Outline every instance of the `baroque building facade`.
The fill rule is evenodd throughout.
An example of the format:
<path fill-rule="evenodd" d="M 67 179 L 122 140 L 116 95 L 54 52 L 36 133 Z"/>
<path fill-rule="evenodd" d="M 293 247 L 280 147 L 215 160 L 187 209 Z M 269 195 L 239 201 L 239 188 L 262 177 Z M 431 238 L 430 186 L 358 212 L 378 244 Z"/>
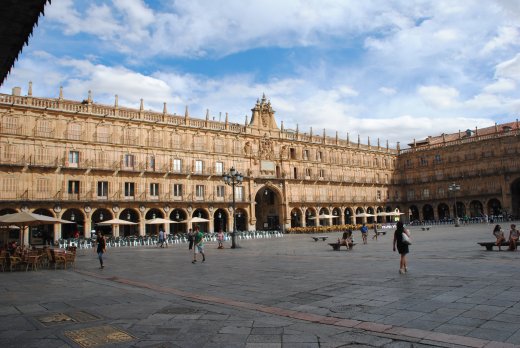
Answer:
<path fill-rule="evenodd" d="M 113 106 L 94 103 L 90 92 L 84 101 L 65 100 L 61 88 L 58 98 L 34 98 L 30 83 L 27 95 L 22 96 L 19 88 L 14 88 L 12 94 L 0 94 L 0 215 L 25 210 L 69 220 L 75 223 L 40 228 L 31 232 L 30 240 L 67 238 L 76 232 L 87 237 L 93 228 L 103 228 L 98 223 L 117 218 L 136 223 L 136 225 L 113 225 L 112 235 L 143 235 L 156 232 L 156 226 L 145 224 L 148 219 L 163 217 L 177 222 L 164 226 L 167 233 L 184 232 L 192 226 L 191 219 L 197 217 L 209 220 L 201 225 L 204 231 L 233 231 L 232 190 L 221 177 L 233 167 L 243 174 L 244 182 L 235 188 L 236 230 L 260 230 L 325 225 L 338 225 L 390 221 L 389 217 L 366 217 L 383 212 L 405 211 L 414 219 L 441 219 L 455 214 L 446 191 L 448 183 L 459 181 L 461 189 L 457 194 L 457 205 L 462 205 L 456 213 L 481 214 L 506 210 L 518 216 L 518 194 L 520 167 L 517 160 L 519 148 L 518 122 L 496 128 L 494 132 L 479 131 L 472 136 L 452 139 L 453 135 L 433 138 L 412 144 L 408 150 L 371 143 L 362 144 L 358 136 L 357 141 L 322 134 L 284 129 L 283 122 L 278 126 L 269 100 L 263 96 L 252 108 L 251 120 L 243 124 L 229 123 L 227 113 L 224 122 L 211 121 L 208 111 L 205 119 L 191 118 L 187 107 L 184 115 L 169 114 L 165 103 L 163 113 L 145 110 L 142 99 L 139 109 L 119 107 L 117 95 Z"/>

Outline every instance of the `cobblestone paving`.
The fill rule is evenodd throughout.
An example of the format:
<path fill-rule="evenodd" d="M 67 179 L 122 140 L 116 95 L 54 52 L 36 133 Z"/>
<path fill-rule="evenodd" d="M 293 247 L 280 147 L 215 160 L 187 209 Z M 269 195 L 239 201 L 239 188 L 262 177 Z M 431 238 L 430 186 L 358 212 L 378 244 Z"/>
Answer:
<path fill-rule="evenodd" d="M 207 263 L 191 264 L 191 256 L 185 244 L 167 248 L 112 248 L 106 254 L 105 269 L 99 270 L 94 250 L 79 250 L 75 270 L 44 270 L 24 272 L 0 273 L 0 347 L 87 347 L 106 346 L 129 347 L 405 347 L 437 346 L 498 347 L 520 346 L 520 281 L 517 270 L 520 252 L 486 251 L 475 242 L 492 240 L 492 226 L 483 224 L 455 228 L 451 226 L 435 227 L 428 231 L 412 227 L 413 243 L 409 257 L 409 273 L 398 275 L 398 255 L 392 252 L 392 232 L 364 245 L 358 243 L 352 251 L 333 251 L 326 241 L 315 242 L 307 235 L 290 235 L 280 238 L 239 241 L 242 248 L 218 250 L 213 243 L 206 244 Z M 331 232 L 329 240 L 335 240 L 340 234 Z"/>

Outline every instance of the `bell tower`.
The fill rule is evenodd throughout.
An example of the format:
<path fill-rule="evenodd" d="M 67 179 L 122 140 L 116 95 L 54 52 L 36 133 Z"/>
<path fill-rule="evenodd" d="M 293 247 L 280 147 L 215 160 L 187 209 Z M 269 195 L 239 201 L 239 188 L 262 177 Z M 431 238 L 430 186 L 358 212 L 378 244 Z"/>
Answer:
<path fill-rule="evenodd" d="M 279 129 L 274 118 L 274 114 L 275 112 L 272 108 L 270 101 L 266 97 L 263 93 L 262 99 L 257 101 L 255 107 L 251 109 L 252 113 L 252 117 L 249 126 L 262 130 L 279 130 Z"/>

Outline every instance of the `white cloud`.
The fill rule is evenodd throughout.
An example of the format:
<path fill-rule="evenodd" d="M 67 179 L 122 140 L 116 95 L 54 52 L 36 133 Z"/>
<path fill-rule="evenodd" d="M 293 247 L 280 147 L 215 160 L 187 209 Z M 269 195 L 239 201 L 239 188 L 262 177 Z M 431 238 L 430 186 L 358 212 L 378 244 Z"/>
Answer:
<path fill-rule="evenodd" d="M 511 46 L 520 44 L 520 28 L 511 26 L 499 27 L 497 35 L 487 42 L 482 50 L 482 54 L 488 54 L 493 53 L 493 51 Z"/>
<path fill-rule="evenodd" d="M 484 91 L 488 93 L 499 93 L 512 91 L 516 89 L 516 84 L 514 80 L 506 78 L 499 78 L 498 80 L 484 87 Z"/>
<path fill-rule="evenodd" d="M 496 77 L 501 78 L 508 78 L 520 81 L 520 53 L 513 58 L 507 61 L 502 62 L 496 66 Z"/>
<path fill-rule="evenodd" d="M 391 96 L 397 93 L 396 89 L 389 87 L 380 87 L 379 90 L 381 93 L 387 96 Z"/>
<path fill-rule="evenodd" d="M 455 88 L 451 87 L 429 86 L 421 86 L 418 90 L 418 95 L 428 104 L 436 108 L 452 108 L 457 106 L 458 102 L 459 92 Z"/>

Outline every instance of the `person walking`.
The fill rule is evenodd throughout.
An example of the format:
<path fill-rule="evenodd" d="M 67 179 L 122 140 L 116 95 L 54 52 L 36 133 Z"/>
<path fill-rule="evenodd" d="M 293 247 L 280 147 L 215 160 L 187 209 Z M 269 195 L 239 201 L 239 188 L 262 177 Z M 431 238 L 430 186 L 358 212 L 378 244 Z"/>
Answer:
<path fill-rule="evenodd" d="M 161 248 L 165 247 L 164 246 L 165 239 L 164 232 L 161 227 L 159 234 L 159 239 L 158 243 Z"/>
<path fill-rule="evenodd" d="M 104 269 L 103 259 L 103 255 L 106 250 L 106 240 L 104 236 L 101 231 L 97 231 L 96 235 L 97 235 L 96 243 L 97 247 L 97 252 L 100 264 L 100 269 Z"/>
<path fill-rule="evenodd" d="M 509 237 L 509 250 L 514 251 L 516 251 L 517 247 L 517 243 L 520 235 L 520 232 L 516 229 L 516 225 L 515 224 L 511 224 L 511 227 Z"/>
<path fill-rule="evenodd" d="M 223 249 L 224 234 L 222 230 L 219 230 L 218 234 L 217 232 L 218 249 Z"/>
<path fill-rule="evenodd" d="M 377 223 L 374 223 L 373 226 L 374 234 L 372 238 L 373 241 L 375 239 L 377 242 L 379 231 L 378 233 Z"/>
<path fill-rule="evenodd" d="M 410 237 L 409 233 L 404 227 L 402 221 L 397 221 L 397 228 L 394 234 L 393 245 L 393 251 L 395 252 L 397 246 L 397 250 L 400 255 L 400 263 L 399 274 L 403 274 L 407 272 L 407 265 L 406 256 L 409 252 L 409 245 L 403 242 L 403 233 Z"/>
<path fill-rule="evenodd" d="M 193 248 L 193 233 L 191 227 L 188 232 L 187 237 L 189 244 L 189 250 L 192 250 Z"/>
<path fill-rule="evenodd" d="M 360 230 L 362 235 L 363 244 L 367 244 L 367 240 L 368 228 L 364 222 Z"/>
<path fill-rule="evenodd" d="M 203 240 L 203 234 L 199 229 L 198 227 L 195 227 L 193 239 L 194 239 L 194 247 L 193 260 L 192 262 L 193 264 L 197 262 L 196 257 L 197 253 L 199 253 L 203 256 L 202 262 L 205 262 L 205 258 Z"/>

